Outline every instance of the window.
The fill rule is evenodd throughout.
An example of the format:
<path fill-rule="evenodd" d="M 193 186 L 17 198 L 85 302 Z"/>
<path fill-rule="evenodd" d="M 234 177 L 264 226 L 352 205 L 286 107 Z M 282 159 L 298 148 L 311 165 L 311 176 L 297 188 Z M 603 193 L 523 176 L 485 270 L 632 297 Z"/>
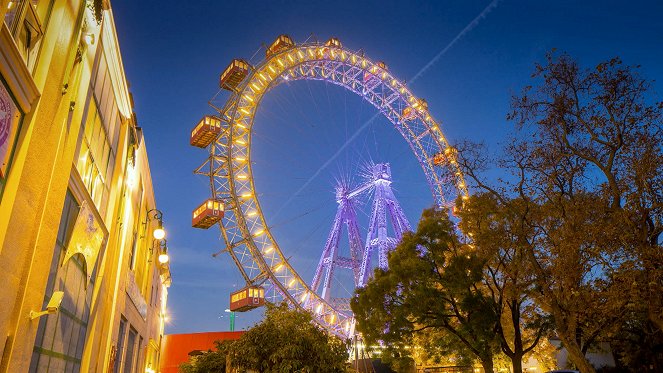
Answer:
<path fill-rule="evenodd" d="M 5 83 L 0 81 L 0 194 L 1 194 L 9 171 L 15 145 L 17 141 L 17 135 L 19 131 L 22 115 L 4 84 Z"/>
<path fill-rule="evenodd" d="M 65 372 L 79 372 L 81 360 L 85 343 L 92 295 L 94 286 L 94 275 L 91 284 L 87 284 L 88 278 L 85 272 L 85 264 L 83 256 L 79 254 L 75 255 L 63 263 L 67 246 L 70 240 L 79 212 L 80 206 L 71 192 L 67 192 L 65 199 L 45 293 L 43 307 L 45 307 L 54 291 L 63 291 L 64 295 L 59 312 L 40 318 L 30 366 L 30 372 L 60 371 Z"/>
<path fill-rule="evenodd" d="M 114 373 L 119 373 L 122 362 L 122 358 L 124 350 L 124 344 L 127 320 L 123 316 L 120 321 L 116 354 L 116 361 L 114 367 Z"/>
<path fill-rule="evenodd" d="M 123 373 L 132 373 L 136 358 L 136 354 L 137 350 L 135 345 L 136 343 L 137 331 L 132 327 L 130 327 L 127 343 L 124 368 Z"/>
<path fill-rule="evenodd" d="M 101 215 L 105 216 L 113 170 L 115 165 L 116 151 L 119 139 L 120 125 L 121 120 L 114 93 L 112 81 L 109 74 L 104 53 L 103 44 L 98 50 L 92 73 L 91 84 L 91 96 L 89 100 L 87 113 L 83 126 L 82 137 L 76 167 Z"/>
<path fill-rule="evenodd" d="M 86 121 L 77 164 L 77 169 L 91 197 L 102 216 L 105 215 L 106 206 L 107 206 L 113 167 L 114 167 L 115 153 L 111 146 L 105 129 L 102 123 L 97 107 L 96 103 L 92 100 L 89 105 Z"/>
<path fill-rule="evenodd" d="M 129 267 L 132 271 L 133 270 L 135 269 L 136 255 L 138 240 L 138 236 L 136 231 L 133 232 L 132 246 L 129 261 Z"/>
<path fill-rule="evenodd" d="M 30 71 L 34 70 L 46 24 L 50 16 L 53 3 L 53 0 L 20 0 L 9 2 L 10 7 L 5 17 L 5 22 L 13 36 L 22 57 Z"/>

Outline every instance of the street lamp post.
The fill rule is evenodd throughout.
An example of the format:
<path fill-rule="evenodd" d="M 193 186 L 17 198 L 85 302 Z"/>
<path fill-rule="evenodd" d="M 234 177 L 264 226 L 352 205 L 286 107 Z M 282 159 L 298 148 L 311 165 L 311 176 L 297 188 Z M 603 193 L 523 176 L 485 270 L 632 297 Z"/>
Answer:
<path fill-rule="evenodd" d="M 225 309 L 226 314 L 227 313 L 230 313 L 229 319 L 230 321 L 230 330 L 231 332 L 235 330 L 235 312 L 230 310 L 231 309 Z"/>

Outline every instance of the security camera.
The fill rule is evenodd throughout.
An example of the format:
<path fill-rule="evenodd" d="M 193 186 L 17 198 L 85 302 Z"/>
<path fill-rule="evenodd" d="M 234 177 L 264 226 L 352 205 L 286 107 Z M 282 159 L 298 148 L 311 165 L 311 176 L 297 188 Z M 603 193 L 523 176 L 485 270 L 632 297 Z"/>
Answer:
<path fill-rule="evenodd" d="M 47 314 L 53 314 L 58 312 L 60 306 L 63 299 L 64 293 L 63 291 L 58 291 L 53 293 L 45 309 L 47 310 L 39 312 L 31 311 L 29 315 L 30 319 L 35 319 Z"/>
<path fill-rule="evenodd" d="M 46 308 L 47 312 L 51 314 L 57 312 L 63 299 L 64 293 L 63 291 L 56 291 L 58 292 L 54 292 L 50 299 Z"/>

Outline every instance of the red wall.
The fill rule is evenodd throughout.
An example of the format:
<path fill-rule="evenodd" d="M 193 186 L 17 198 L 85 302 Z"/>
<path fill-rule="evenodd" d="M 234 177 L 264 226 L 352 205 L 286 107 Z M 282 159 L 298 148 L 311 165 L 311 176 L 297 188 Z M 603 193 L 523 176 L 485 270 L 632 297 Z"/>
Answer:
<path fill-rule="evenodd" d="M 245 332 L 241 331 L 233 332 L 212 332 L 181 334 L 173 334 L 164 336 L 161 354 L 160 371 L 163 373 L 177 373 L 179 365 L 189 360 L 189 352 L 196 350 L 206 351 L 215 349 L 214 341 L 221 340 L 237 340 Z"/>

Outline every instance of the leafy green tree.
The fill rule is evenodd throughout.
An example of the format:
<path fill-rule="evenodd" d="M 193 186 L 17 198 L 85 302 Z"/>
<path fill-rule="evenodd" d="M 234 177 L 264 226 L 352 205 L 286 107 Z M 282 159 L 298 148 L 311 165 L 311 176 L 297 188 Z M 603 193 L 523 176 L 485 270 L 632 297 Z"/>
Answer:
<path fill-rule="evenodd" d="M 329 335 L 312 322 L 312 314 L 295 309 L 291 309 L 284 303 L 278 306 L 272 305 L 267 305 L 265 319 L 242 335 L 240 339 L 231 345 L 229 357 L 231 366 L 238 368 L 240 372 L 250 370 L 267 373 L 276 372 L 312 372 L 328 373 L 345 372 L 348 355 L 348 344 L 336 337 Z"/>
<path fill-rule="evenodd" d="M 277 306 L 268 303 L 264 319 L 246 332 L 237 340 L 232 342 L 216 343 L 217 350 L 192 357 L 189 362 L 180 366 L 180 371 L 184 373 L 209 373 L 226 372 L 227 366 L 234 372 L 254 371 L 264 373 L 298 372 L 303 373 L 345 373 L 348 356 L 348 343 L 326 333 L 313 323 L 311 314 L 297 309 L 290 309 L 285 302 Z"/>
<path fill-rule="evenodd" d="M 365 287 L 357 290 L 357 296 L 352 299 L 351 306 L 358 323 L 357 327 L 368 343 L 381 342 L 388 347 L 406 355 L 416 336 L 426 332 L 437 331 L 453 337 L 444 339 L 444 349 L 459 355 L 468 351 L 480 361 L 486 372 L 493 372 L 493 356 L 497 351 L 499 343 L 495 336 L 496 315 L 490 297 L 486 296 L 481 288 L 484 261 L 460 243 L 446 212 L 434 209 L 424 210 L 416 232 L 406 234 L 400 244 L 388 256 L 389 270 L 376 269 L 373 277 Z"/>
<path fill-rule="evenodd" d="M 638 76 L 636 68 L 624 67 L 618 58 L 601 63 L 593 69 L 582 69 L 568 56 L 551 53 L 545 64 L 537 66 L 533 78 L 538 80 L 536 87 L 526 87 L 522 93 L 513 98 L 510 119 L 516 122 L 519 134 L 506 148 L 506 155 L 500 165 L 512 173 L 513 178 L 490 185 L 480 177 L 486 160 L 476 153 L 476 144 L 459 145 L 459 164 L 475 189 L 490 194 L 496 202 L 496 211 L 507 212 L 514 237 L 527 261 L 538 293 L 537 305 L 553 318 L 556 332 L 568 352 L 570 361 L 584 373 L 595 372 L 585 355 L 595 342 L 609 337 L 614 327 L 629 321 L 630 309 L 641 307 L 653 325 L 663 330 L 663 251 L 661 245 L 663 226 L 663 148 L 662 103 L 652 103 L 650 83 Z M 495 228 L 494 222 L 487 222 L 489 232 Z"/>
<path fill-rule="evenodd" d="M 192 356 L 188 362 L 180 365 L 179 371 L 183 373 L 226 373 L 226 363 L 227 365 L 226 357 L 232 342 L 227 341 L 221 342 L 216 340 L 215 344 L 216 350 L 212 351 L 212 350 L 196 355 Z"/>

